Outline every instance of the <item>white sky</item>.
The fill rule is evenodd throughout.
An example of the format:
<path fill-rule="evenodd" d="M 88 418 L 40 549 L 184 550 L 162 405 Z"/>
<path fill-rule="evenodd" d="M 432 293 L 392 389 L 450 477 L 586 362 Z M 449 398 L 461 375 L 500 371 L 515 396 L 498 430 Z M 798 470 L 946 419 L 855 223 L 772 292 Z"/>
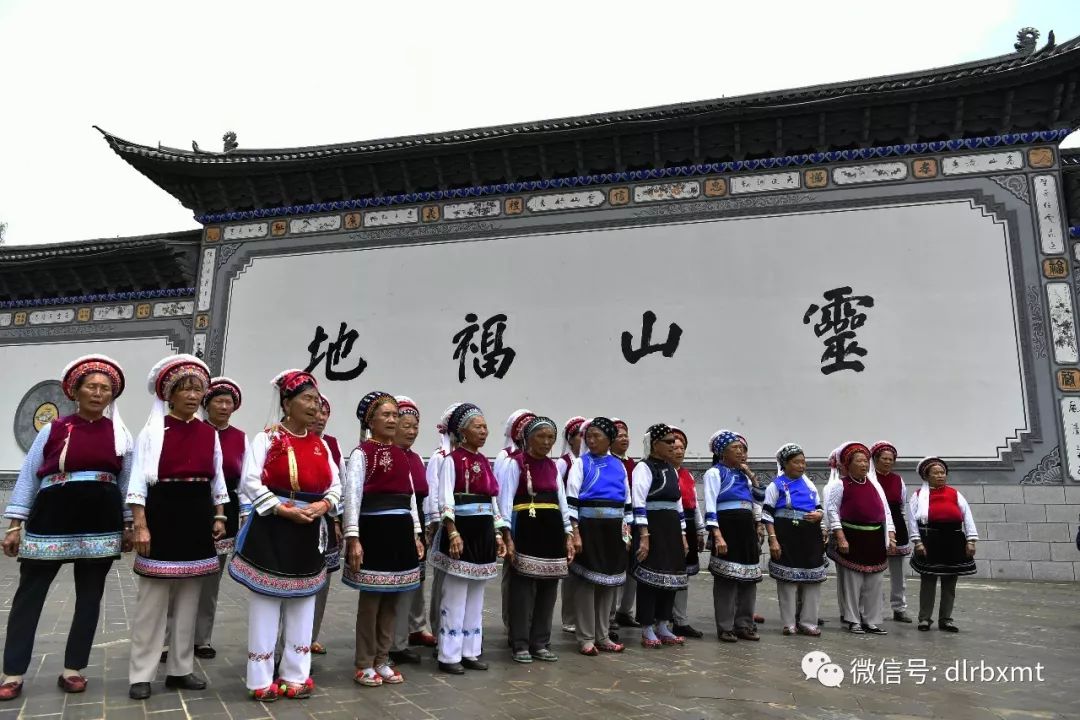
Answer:
<path fill-rule="evenodd" d="M 7 244 L 27 244 L 153 233 L 198 227 L 189 211 L 113 154 L 92 124 L 139 143 L 220 150 L 223 131 L 236 130 L 241 148 L 286 147 L 361 140 L 706 99 L 936 67 L 1010 52 L 1018 29 L 1029 24 L 1064 41 L 1080 33 L 1080 3 L 1073 0 L 960 2 L 909 0 L 903 3 L 775 0 L 763 2 L 649 2 L 582 0 L 415 2 L 202 2 L 69 2 L 0 0 L 0 220 L 8 222 Z"/>

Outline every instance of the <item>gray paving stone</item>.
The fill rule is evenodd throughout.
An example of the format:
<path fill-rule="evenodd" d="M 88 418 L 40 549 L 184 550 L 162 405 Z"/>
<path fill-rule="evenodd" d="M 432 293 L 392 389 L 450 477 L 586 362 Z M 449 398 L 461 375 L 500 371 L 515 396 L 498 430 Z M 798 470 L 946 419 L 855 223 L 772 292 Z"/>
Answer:
<path fill-rule="evenodd" d="M 984 491 L 985 485 L 955 485 L 955 489 L 963 495 L 969 504 L 975 503 L 992 502 L 984 499 Z"/>
<path fill-rule="evenodd" d="M 1032 579 L 1030 561 L 1012 560 L 991 560 L 991 572 L 994 579 L 1015 580 L 1028 580 Z"/>
<path fill-rule="evenodd" d="M 970 509 L 975 521 L 994 522 L 1006 522 L 1005 508 L 1004 504 L 998 503 L 984 503 L 982 504 L 971 504 Z"/>
<path fill-rule="evenodd" d="M 1023 486 L 1024 502 L 1038 504 L 1063 504 L 1065 501 L 1065 488 L 1062 486 Z"/>
<path fill-rule="evenodd" d="M 1050 559 L 1056 561 L 1070 562 L 1080 560 L 1080 553 L 1077 549 L 1075 542 L 1063 542 L 1059 543 L 1050 543 L 1051 554 Z"/>
<path fill-rule="evenodd" d="M 1072 562 L 1035 561 L 1031 563 L 1033 580 L 1044 581 L 1053 581 L 1058 582 L 1075 580 L 1075 574 Z"/>
<path fill-rule="evenodd" d="M 1080 505 L 1072 504 L 1052 504 L 1046 506 L 1046 518 L 1047 522 L 1068 522 L 1073 523 L 1080 522 Z"/>

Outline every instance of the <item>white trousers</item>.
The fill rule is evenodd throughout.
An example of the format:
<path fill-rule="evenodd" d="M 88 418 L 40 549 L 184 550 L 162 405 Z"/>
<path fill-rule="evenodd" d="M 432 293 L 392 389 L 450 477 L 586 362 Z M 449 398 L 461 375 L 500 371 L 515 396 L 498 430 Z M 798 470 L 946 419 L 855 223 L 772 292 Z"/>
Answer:
<path fill-rule="evenodd" d="M 895 612 L 901 612 L 907 610 L 905 578 L 905 562 L 908 556 L 898 555 L 888 556 L 890 580 L 890 599 L 891 609 Z"/>
<path fill-rule="evenodd" d="M 172 639 L 166 667 L 167 675 L 180 676 L 192 673 L 194 665 L 194 632 L 203 578 L 169 579 L 140 577 L 135 610 L 131 625 L 131 651 L 129 665 L 129 683 L 152 682 L 156 674 L 167 630 Z"/>
<path fill-rule="evenodd" d="M 864 573 L 837 566 L 837 575 L 843 579 L 843 596 L 841 608 L 842 614 L 848 622 L 880 625 L 883 600 L 882 593 L 884 572 Z"/>
<path fill-rule="evenodd" d="M 252 690 L 265 688 L 273 682 L 274 654 L 278 638 L 279 622 L 284 617 L 284 644 L 279 669 L 279 676 L 288 682 L 303 683 L 310 677 L 311 659 L 310 649 L 316 597 L 290 598 L 276 598 L 249 592 L 249 609 L 247 687 Z"/>
<path fill-rule="evenodd" d="M 468 580 L 447 574 L 443 583 L 441 603 L 441 621 L 438 648 L 439 661 L 445 663 L 459 663 L 463 657 L 474 659 L 478 658 L 482 651 L 482 620 L 485 580 Z"/>

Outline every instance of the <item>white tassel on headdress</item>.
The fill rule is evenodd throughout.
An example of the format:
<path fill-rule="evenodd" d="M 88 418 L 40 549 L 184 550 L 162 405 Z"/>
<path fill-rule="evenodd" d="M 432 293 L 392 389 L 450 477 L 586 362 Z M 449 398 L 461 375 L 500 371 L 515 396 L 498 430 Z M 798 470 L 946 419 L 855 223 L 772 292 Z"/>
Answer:
<path fill-rule="evenodd" d="M 574 454 L 568 438 L 565 431 L 565 425 L 574 420 L 581 419 L 584 424 L 585 420 L 582 416 L 576 416 L 567 420 L 563 427 L 561 434 L 562 439 L 558 455 L 560 458 L 568 453 L 575 457 L 579 457 L 581 454 Z M 582 426 L 579 426 L 578 432 L 581 433 L 583 432 Z"/>
<path fill-rule="evenodd" d="M 504 428 L 504 448 L 509 448 L 514 451 L 520 449 L 516 441 L 512 436 L 512 429 L 515 422 L 523 415 L 532 411 L 522 408 L 513 412 L 506 421 Z"/>
<path fill-rule="evenodd" d="M 458 402 L 452 404 L 445 409 L 436 428 L 440 438 L 440 448 L 444 455 L 448 455 L 453 451 L 451 432 L 448 426 L 450 417 L 453 413 L 462 403 Z"/>
<path fill-rule="evenodd" d="M 264 430 L 279 424 L 283 416 L 279 383 L 283 377 L 289 374 L 303 371 L 299 369 L 287 369 L 276 375 L 270 382 L 271 388 L 270 395 L 269 408 L 266 421 L 264 424 Z"/>
<path fill-rule="evenodd" d="M 155 398 L 144 431 L 148 434 L 149 443 L 147 455 L 144 461 L 144 467 L 148 483 L 156 482 L 158 478 L 158 470 L 163 444 L 165 430 L 164 419 L 168 411 L 167 401 L 159 397 L 157 393 L 157 380 L 163 370 L 168 366 L 181 362 L 193 364 L 201 367 L 205 371 L 207 384 L 210 376 L 210 370 L 201 359 L 193 355 L 187 354 L 178 354 L 163 359 L 154 365 L 149 372 L 147 385 L 149 391 Z"/>

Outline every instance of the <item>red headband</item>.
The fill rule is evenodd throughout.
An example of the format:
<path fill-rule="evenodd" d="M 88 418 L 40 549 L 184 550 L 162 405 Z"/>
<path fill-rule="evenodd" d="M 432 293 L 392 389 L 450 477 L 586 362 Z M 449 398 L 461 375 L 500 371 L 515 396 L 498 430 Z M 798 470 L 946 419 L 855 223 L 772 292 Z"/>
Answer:
<path fill-rule="evenodd" d="M 174 387 L 185 377 L 195 377 L 201 380 L 204 390 L 209 386 L 210 376 L 202 365 L 185 359 L 180 359 L 164 366 L 159 372 L 155 382 L 155 392 L 158 398 L 164 401 L 168 400 Z"/>
<path fill-rule="evenodd" d="M 862 443 L 855 442 L 847 444 L 841 451 L 839 458 L 841 466 L 846 469 L 853 455 L 858 452 L 864 453 L 869 460 L 871 456 L 869 449 Z"/>
<path fill-rule="evenodd" d="M 100 373 L 105 375 L 109 378 L 114 399 L 118 398 L 123 392 L 125 385 L 124 375 L 120 367 L 114 362 L 101 356 L 90 356 L 80 361 L 77 361 L 67 368 L 62 379 L 62 388 L 65 395 L 72 400 L 76 400 L 76 388 L 81 380 L 88 375 L 95 373 Z"/>

